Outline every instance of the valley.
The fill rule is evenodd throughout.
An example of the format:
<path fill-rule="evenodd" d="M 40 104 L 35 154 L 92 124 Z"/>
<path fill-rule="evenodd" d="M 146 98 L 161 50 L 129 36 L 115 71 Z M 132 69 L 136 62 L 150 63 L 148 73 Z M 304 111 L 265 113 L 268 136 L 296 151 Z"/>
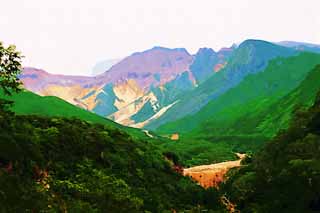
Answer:
<path fill-rule="evenodd" d="M 117 212 L 209 211 L 224 212 L 231 207 L 233 211 L 260 212 L 291 209 L 307 210 L 318 210 L 320 198 L 317 193 L 319 186 L 319 128 L 320 62 L 319 47 L 303 43 L 277 43 L 250 39 L 229 48 L 222 48 L 216 52 L 210 48 L 200 48 L 194 56 L 182 48 L 155 47 L 145 51 L 135 53 L 117 62 L 106 71 L 96 76 L 87 77 L 50 74 L 43 70 L 25 66 L 18 75 L 22 83 L 12 78 L 15 84 L 8 84 L 0 78 L 0 84 L 3 88 L 0 94 L 0 162 L 1 210 L 15 212 L 26 210 L 98 212 L 102 209 L 111 209 Z M 302 193 L 306 200 L 297 199 Z"/>
<path fill-rule="evenodd" d="M 54 1 L 34 0 L 12 0 L 1 2 L 0 25 L 0 213 L 296 213 L 320 213 L 320 0 L 303 1 L 279 0 L 258 1 L 252 0 L 195 1 L 163 0 L 114 0 L 104 1 L 58 0 Z"/>
<path fill-rule="evenodd" d="M 320 61 L 318 51 L 319 47 L 314 45 L 296 42 L 271 43 L 266 41 L 248 39 L 237 45 L 233 45 L 229 48 L 222 48 L 216 52 L 210 48 L 200 48 L 196 54 L 192 55 L 183 48 L 175 48 L 155 47 L 145 51 L 135 53 L 119 61 L 103 73 L 92 77 L 53 75 L 42 70 L 31 68 L 25 68 L 20 76 L 25 88 L 42 96 L 57 96 L 74 105 L 125 126 L 130 126 L 135 135 L 146 136 L 146 131 L 152 135 L 160 135 L 161 140 L 154 142 L 165 151 L 173 151 L 178 154 L 184 166 L 193 166 L 214 163 L 229 160 L 234 160 L 233 152 L 244 152 L 253 153 L 258 151 L 264 143 L 276 135 L 278 131 L 287 128 L 296 106 L 308 108 L 313 102 L 317 92 L 320 88 L 312 79 L 318 78 L 317 71 L 312 72 L 313 76 L 309 80 L 305 79 L 311 71 Z M 143 129 L 138 132 L 133 128 Z M 169 139 L 173 134 L 174 140 Z"/>

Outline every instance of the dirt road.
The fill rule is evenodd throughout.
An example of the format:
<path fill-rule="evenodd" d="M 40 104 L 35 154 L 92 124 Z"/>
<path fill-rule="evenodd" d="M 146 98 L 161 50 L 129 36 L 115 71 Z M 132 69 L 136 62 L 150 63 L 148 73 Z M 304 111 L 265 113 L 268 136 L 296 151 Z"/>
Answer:
<path fill-rule="evenodd" d="M 201 186 L 205 188 L 212 187 L 217 187 L 219 183 L 220 183 L 224 180 L 224 176 L 227 172 L 230 169 L 236 167 L 241 167 L 240 162 L 245 156 L 245 154 L 236 153 L 236 154 L 239 158 L 239 160 L 234 161 L 230 161 L 214 164 L 197 166 L 188 168 L 183 170 L 183 175 L 188 176 L 189 176 L 198 182 Z"/>

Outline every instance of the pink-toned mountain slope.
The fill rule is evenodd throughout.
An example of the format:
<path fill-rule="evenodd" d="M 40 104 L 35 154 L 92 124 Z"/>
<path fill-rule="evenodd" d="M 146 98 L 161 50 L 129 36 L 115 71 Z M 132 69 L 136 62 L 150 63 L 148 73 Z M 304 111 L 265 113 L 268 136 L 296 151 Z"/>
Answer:
<path fill-rule="evenodd" d="M 27 89 L 37 93 L 44 89 L 50 85 L 70 86 L 74 85 L 78 85 L 85 86 L 95 78 L 90 77 L 78 76 L 59 75 L 51 74 L 43 70 L 30 67 L 24 67 L 22 73 L 19 77 Z"/>
<path fill-rule="evenodd" d="M 155 47 L 151 49 L 141 52 L 135 53 L 125 58 L 102 74 L 94 77 L 69 76 L 63 75 L 56 75 L 48 73 L 43 70 L 27 67 L 20 76 L 25 88 L 34 92 L 40 95 L 49 96 L 57 96 L 71 103 L 79 106 L 107 117 L 113 113 L 111 117 L 116 121 L 126 125 L 134 124 L 130 117 L 137 113 L 149 102 L 156 106 L 158 101 L 154 94 L 150 92 L 150 88 L 154 88 L 165 84 L 171 81 L 184 72 L 188 72 L 190 81 L 195 83 L 194 77 L 188 68 L 193 61 L 193 56 L 188 53 L 185 49 L 180 48 L 172 49 L 160 47 Z M 111 87 L 108 91 L 105 89 Z M 137 100 L 146 100 L 142 102 Z"/>
<path fill-rule="evenodd" d="M 179 74 L 185 71 L 189 71 L 189 67 L 193 60 L 193 56 L 188 53 L 185 49 L 181 48 L 172 49 L 160 47 L 155 47 L 151 49 L 141 52 L 135 53 L 127 57 L 112 67 L 109 71 L 97 76 L 97 80 L 104 82 L 111 82 L 115 83 L 128 80 L 129 79 L 134 79 L 143 90 L 148 89 L 152 84 L 155 86 L 161 85 L 167 82 L 172 80 Z"/>

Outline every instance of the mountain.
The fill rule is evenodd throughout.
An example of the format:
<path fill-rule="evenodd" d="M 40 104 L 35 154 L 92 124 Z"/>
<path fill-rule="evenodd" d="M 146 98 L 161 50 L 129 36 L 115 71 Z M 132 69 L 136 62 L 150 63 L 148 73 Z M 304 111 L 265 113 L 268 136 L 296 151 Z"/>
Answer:
<path fill-rule="evenodd" d="M 190 81 L 193 81 L 193 77 L 188 68 L 194 58 L 183 48 L 172 49 L 160 47 L 155 47 L 147 51 L 135 53 L 125 58 L 118 63 L 111 67 L 111 69 L 100 75 L 93 77 L 83 77 L 73 76 L 53 75 L 41 70 L 29 68 L 25 68 L 23 73 L 20 77 L 26 88 L 41 95 L 50 95 L 57 96 L 73 104 L 94 112 L 102 116 L 111 118 L 120 123 L 129 125 L 134 123 L 130 118 L 146 105 L 155 105 L 158 98 L 149 92 L 151 87 L 153 88 L 161 86 L 174 79 L 183 72 L 189 72 Z"/>
<path fill-rule="evenodd" d="M 193 58 L 184 48 L 180 48 L 172 49 L 161 47 L 154 47 L 154 48 L 141 52 L 135 53 L 125 58 L 106 72 L 101 75 L 97 76 L 97 78 L 105 83 L 110 83 L 125 82 L 129 79 L 133 79 L 141 90 L 144 90 L 148 88 L 152 85 L 156 86 L 167 82 L 175 78 L 176 75 L 181 73 L 185 71 L 189 71 L 189 66 L 192 62 Z"/>
<path fill-rule="evenodd" d="M 291 48 L 295 49 L 299 51 L 307 51 L 316 53 L 320 53 L 320 45 L 316 44 L 307 43 L 303 42 L 289 41 L 280 41 L 282 42 L 277 42 L 276 44 Z"/>
<path fill-rule="evenodd" d="M 45 96 L 56 96 L 61 98 L 67 101 L 72 104 L 77 105 L 84 108 L 82 102 L 77 98 L 85 95 L 86 93 L 90 91 L 90 87 L 89 82 L 91 82 L 95 79 L 91 77 L 75 76 L 71 76 L 50 74 L 43 70 L 29 67 L 25 67 L 22 73 L 19 77 L 23 83 L 24 87 L 29 90 L 40 95 Z"/>
<path fill-rule="evenodd" d="M 280 57 L 285 58 L 296 55 L 301 52 L 292 47 L 298 43 L 284 42 L 280 45 L 260 40 L 246 40 L 239 45 L 221 49 L 217 52 L 210 48 L 200 48 L 195 55 L 191 55 L 183 48 L 172 49 L 161 47 L 157 47 L 141 52 L 135 53 L 125 58 L 100 75 L 93 77 L 53 75 L 37 69 L 26 68 L 21 77 L 26 88 L 40 95 L 48 95 L 57 96 L 73 104 L 113 120 L 124 125 L 153 130 L 163 125 L 196 113 L 204 107 L 212 100 L 214 100 L 239 84 L 246 76 L 258 73 L 265 70 L 271 60 Z"/>
<path fill-rule="evenodd" d="M 316 98 L 318 90 L 320 92 L 320 85 L 318 81 L 320 78 L 320 66 L 315 64 L 320 64 L 320 55 L 309 53 L 303 53 L 295 57 L 274 59 L 264 71 L 251 76 L 246 77 L 240 84 L 215 100 L 209 102 L 207 106 L 194 115 L 188 116 L 175 122 L 169 123 L 159 128 L 156 133 L 163 135 L 179 134 L 179 141 L 166 141 L 159 144 L 163 150 L 175 152 L 180 156 L 180 161 L 187 166 L 209 164 L 229 160 L 235 160 L 234 152 L 257 153 L 264 145 L 268 141 L 278 133 L 287 129 L 294 115 L 298 112 L 311 106 Z"/>
<path fill-rule="evenodd" d="M 216 53 L 211 49 L 207 48 L 200 49 L 198 53 L 194 56 L 190 55 L 185 49 L 181 48 L 172 49 L 161 47 L 156 47 L 142 52 L 135 53 L 125 58 L 100 75 L 93 77 L 67 76 L 50 74 L 42 70 L 31 68 L 25 68 L 20 78 L 24 84 L 25 88 L 43 96 L 57 96 L 73 104 L 125 125 L 137 127 L 143 127 L 160 116 L 167 110 L 176 103 L 178 97 L 186 92 L 191 90 L 201 82 L 221 69 L 226 63 L 234 48 L 224 48 Z"/>
<path fill-rule="evenodd" d="M 152 111 L 149 116 L 144 119 L 140 118 L 138 120 L 144 120 L 149 118 L 161 110 L 163 106 L 159 104 L 158 98 L 151 90 L 152 88 L 161 87 L 167 83 L 176 79 L 181 74 L 185 72 L 188 73 L 188 82 L 192 82 L 194 81 L 193 77 L 188 68 L 194 58 L 183 48 L 171 49 L 160 47 L 153 47 L 155 48 L 139 53 L 135 53 L 124 59 L 102 75 L 95 77 L 103 82 L 107 82 L 104 87 L 95 93 L 96 99 L 96 105 L 91 110 L 101 115 L 106 116 L 122 124 L 133 126 L 135 123 L 133 116 L 137 117 L 140 110 L 144 110 L 148 106 L 152 106 Z M 84 101 L 88 99 L 87 97 Z"/>
<path fill-rule="evenodd" d="M 215 72 L 219 72 L 222 68 L 226 66 L 228 60 L 234 49 L 232 48 L 223 48 L 218 52 L 216 53 L 213 49 L 209 48 L 200 48 L 196 54 L 194 58 L 195 58 L 193 63 L 191 64 L 190 69 L 198 84 L 202 83 L 204 81 L 210 76 L 214 74 Z"/>
<path fill-rule="evenodd" d="M 302 53 L 297 56 L 286 58 L 279 58 L 272 60 L 266 68 L 262 71 L 253 75 L 249 75 L 239 84 L 216 99 L 211 101 L 198 112 L 193 115 L 189 115 L 172 123 L 168 123 L 160 127 L 158 131 L 164 133 L 172 133 L 176 132 L 183 133 L 188 133 L 194 135 L 204 135 L 207 137 L 214 135 L 221 135 L 262 134 L 270 137 L 277 133 L 279 129 L 287 127 L 287 123 L 293 110 L 295 105 L 307 105 L 313 102 L 316 91 L 320 90 L 320 84 L 318 87 L 315 79 L 318 79 L 317 70 L 310 72 L 317 64 L 320 64 L 320 55 L 311 53 Z M 304 82 L 301 86 L 308 84 L 310 89 L 305 89 L 305 94 L 304 99 L 293 99 L 289 105 L 289 99 L 286 95 L 299 86 L 302 81 Z M 283 97 L 286 104 L 278 103 Z M 314 75 L 303 81 L 309 73 Z"/>
<path fill-rule="evenodd" d="M 279 57 L 288 57 L 298 54 L 295 50 L 270 43 L 265 41 L 257 40 L 247 40 L 240 44 L 238 48 L 234 50 L 227 63 L 224 69 L 211 76 L 187 95 L 181 96 L 178 103 L 176 104 L 168 110 L 158 119 L 146 126 L 145 128 L 154 129 L 166 123 L 174 121 L 188 115 L 194 114 L 207 104 L 211 100 L 215 99 L 237 85 L 249 74 L 255 74 L 263 71 L 268 64 L 270 60 Z"/>

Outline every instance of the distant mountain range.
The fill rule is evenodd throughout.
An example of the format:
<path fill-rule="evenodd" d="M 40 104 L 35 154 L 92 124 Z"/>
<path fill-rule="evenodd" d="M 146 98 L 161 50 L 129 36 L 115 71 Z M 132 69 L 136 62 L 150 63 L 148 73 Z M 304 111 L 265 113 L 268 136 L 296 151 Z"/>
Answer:
<path fill-rule="evenodd" d="M 94 70 L 99 74 L 93 77 L 56 75 L 50 74 L 42 70 L 26 67 L 20 77 L 26 89 L 43 96 L 57 96 L 73 104 L 113 120 L 121 124 L 141 128 L 156 129 L 163 125 L 196 113 L 208 104 L 239 84 L 249 75 L 259 73 L 266 69 L 270 62 L 279 57 L 286 58 L 299 55 L 302 51 L 320 52 L 320 46 L 311 44 L 295 42 L 284 42 L 274 43 L 258 40 L 246 40 L 239 45 L 228 48 L 223 48 L 217 52 L 210 48 L 202 48 L 194 55 L 189 54 L 186 49 L 182 48 L 171 49 L 162 47 L 157 47 L 141 52 L 135 53 L 119 61 L 110 62 L 106 61 L 97 64 Z M 101 73 L 103 69 L 107 70 Z"/>

